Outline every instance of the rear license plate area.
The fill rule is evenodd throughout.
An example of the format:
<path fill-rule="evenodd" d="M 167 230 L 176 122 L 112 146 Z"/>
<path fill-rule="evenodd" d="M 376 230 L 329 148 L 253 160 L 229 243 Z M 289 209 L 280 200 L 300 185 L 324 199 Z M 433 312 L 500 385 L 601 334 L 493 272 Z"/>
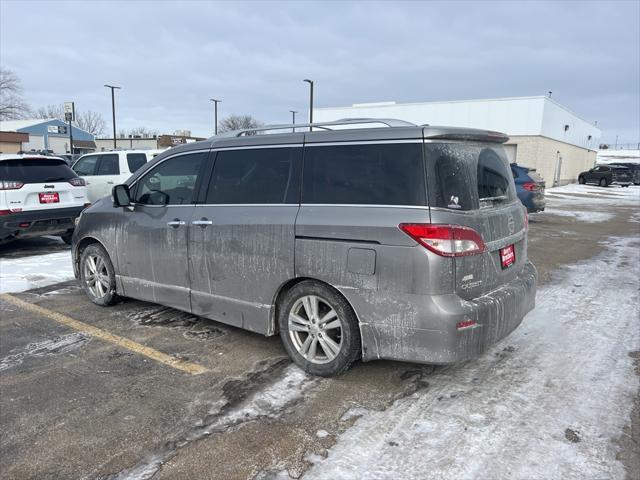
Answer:
<path fill-rule="evenodd" d="M 43 193 L 39 193 L 39 200 L 41 204 L 59 203 L 60 199 L 59 198 L 59 193 L 57 192 L 41 192 Z"/>
<path fill-rule="evenodd" d="M 513 244 L 499 250 L 500 260 L 502 269 L 505 269 L 516 263 L 515 248 Z"/>

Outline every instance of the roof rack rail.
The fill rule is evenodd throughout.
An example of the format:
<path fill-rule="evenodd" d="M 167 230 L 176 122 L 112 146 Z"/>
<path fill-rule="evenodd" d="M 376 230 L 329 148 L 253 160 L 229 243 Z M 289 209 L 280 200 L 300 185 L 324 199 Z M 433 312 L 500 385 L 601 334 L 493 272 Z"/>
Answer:
<path fill-rule="evenodd" d="M 332 126 L 348 125 L 379 124 L 389 127 L 409 127 L 417 125 L 410 122 L 398 119 L 382 118 L 347 118 L 328 122 L 308 123 L 288 124 L 266 125 L 254 128 L 242 129 L 226 132 L 219 134 L 213 138 L 236 137 L 240 137 L 254 133 L 275 130 L 287 130 L 307 128 L 311 129 L 316 128 L 324 130 L 332 130 Z"/>

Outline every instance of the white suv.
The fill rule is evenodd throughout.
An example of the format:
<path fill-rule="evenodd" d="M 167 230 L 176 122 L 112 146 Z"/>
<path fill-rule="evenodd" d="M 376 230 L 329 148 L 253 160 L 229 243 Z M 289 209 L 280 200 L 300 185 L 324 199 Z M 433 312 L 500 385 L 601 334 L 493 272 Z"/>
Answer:
<path fill-rule="evenodd" d="M 85 181 L 77 176 L 62 158 L 37 155 L 0 155 L 0 244 L 19 238 L 46 235 L 59 235 L 66 243 L 70 243 L 76 219 L 84 208 L 90 205 L 86 192 Z"/>
<path fill-rule="evenodd" d="M 88 154 L 81 157 L 73 164 L 72 169 L 85 180 L 89 199 L 92 203 L 103 197 L 110 195 L 113 186 L 125 182 L 131 175 L 155 156 L 157 151 L 133 150 L 101 152 Z"/>

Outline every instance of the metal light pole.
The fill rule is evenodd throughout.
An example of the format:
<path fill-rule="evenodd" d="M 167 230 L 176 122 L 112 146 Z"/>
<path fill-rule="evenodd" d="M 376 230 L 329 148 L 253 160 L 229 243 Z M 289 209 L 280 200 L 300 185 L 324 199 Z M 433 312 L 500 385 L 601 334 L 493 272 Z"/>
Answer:
<path fill-rule="evenodd" d="M 111 89 L 112 107 L 113 132 L 113 146 L 114 150 L 117 149 L 116 134 L 116 127 L 115 104 L 115 97 L 114 93 L 115 89 L 122 89 L 120 88 L 122 87 L 105 84 L 104 86 Z"/>
<path fill-rule="evenodd" d="M 296 111 L 290 110 L 290 111 L 292 114 L 292 124 L 295 125 L 295 121 L 296 113 L 299 113 Z M 292 130 L 293 133 L 295 133 L 295 126 L 294 126 Z"/>
<path fill-rule="evenodd" d="M 314 81 L 309 79 L 305 79 L 302 81 L 309 83 L 310 87 L 310 92 L 309 123 L 312 124 L 313 122 L 313 111 L 314 89 Z M 310 127 L 310 131 L 312 131 L 312 127 Z"/>
<path fill-rule="evenodd" d="M 209 99 L 214 103 L 214 123 L 215 121 L 214 130 L 214 135 L 217 135 L 218 129 L 218 103 L 221 103 L 221 100 L 215 99 L 211 98 L 213 99 Z"/>

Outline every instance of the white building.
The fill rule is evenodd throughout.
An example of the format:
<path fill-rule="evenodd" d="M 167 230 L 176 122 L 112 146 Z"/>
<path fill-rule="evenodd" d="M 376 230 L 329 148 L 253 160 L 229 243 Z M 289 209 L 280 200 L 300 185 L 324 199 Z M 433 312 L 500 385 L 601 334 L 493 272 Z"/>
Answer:
<path fill-rule="evenodd" d="M 396 118 L 420 125 L 424 124 L 474 128 L 498 131 L 508 134 L 510 139 L 505 146 L 510 161 L 529 167 L 535 168 L 546 181 L 548 186 L 576 181 L 578 173 L 592 167 L 595 163 L 601 132 L 597 127 L 578 116 L 552 99 L 545 96 L 399 104 L 394 102 L 356 104 L 346 107 L 314 108 L 314 122 L 330 121 L 346 118 Z"/>

